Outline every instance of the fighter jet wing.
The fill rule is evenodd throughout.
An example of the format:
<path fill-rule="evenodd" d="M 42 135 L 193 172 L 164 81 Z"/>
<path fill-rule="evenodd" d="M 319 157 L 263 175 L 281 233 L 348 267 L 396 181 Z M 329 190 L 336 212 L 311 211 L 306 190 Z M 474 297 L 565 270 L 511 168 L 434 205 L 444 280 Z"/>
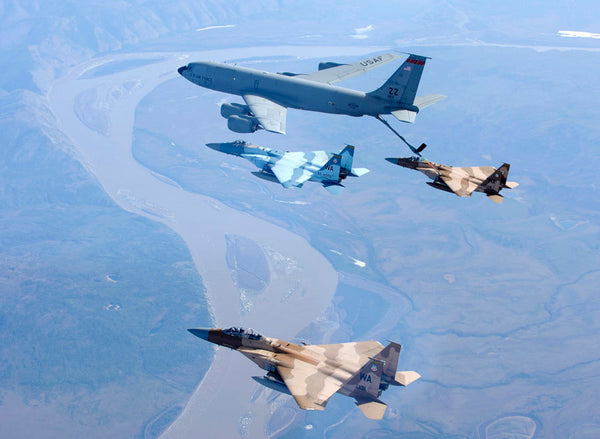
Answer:
<path fill-rule="evenodd" d="M 466 176 L 461 175 L 453 173 L 448 174 L 444 172 L 440 177 L 456 195 L 464 197 L 466 196 L 470 196 L 473 191 L 478 187 L 478 184 L 474 182 Z"/>
<path fill-rule="evenodd" d="M 487 166 L 482 167 L 447 167 L 441 171 L 440 177 L 457 196 L 470 196 L 472 192 L 476 190 L 488 177 L 496 172 L 495 168 Z"/>
<path fill-rule="evenodd" d="M 324 361 L 327 360 L 333 360 L 345 364 L 348 370 L 352 369 L 353 364 L 357 371 L 370 357 L 374 357 L 385 347 L 376 341 L 362 341 L 358 342 L 315 345 L 307 345 L 305 348 L 315 354 Z"/>
<path fill-rule="evenodd" d="M 287 109 L 284 107 L 266 98 L 250 94 L 241 95 L 248 106 L 249 106 L 251 111 L 265 130 L 283 134 L 285 134 L 286 128 L 286 121 Z"/>
<path fill-rule="evenodd" d="M 345 382 L 333 376 L 320 371 L 314 366 L 296 359 L 293 368 L 289 368 L 281 366 L 277 367 L 277 371 L 284 381 L 291 394 L 294 398 L 300 408 L 308 410 L 323 410 L 330 398 L 342 387 Z"/>
<path fill-rule="evenodd" d="M 313 81 L 331 84 L 362 74 L 368 71 L 386 64 L 401 57 L 401 55 L 390 53 L 385 54 L 369 58 L 350 64 L 321 63 L 319 71 L 306 74 L 295 75 L 295 77 Z"/>
<path fill-rule="evenodd" d="M 293 368 L 279 366 L 277 370 L 294 398 L 300 407 L 304 409 L 323 410 L 328 400 L 345 384 L 369 361 L 369 357 L 377 355 L 384 347 L 376 341 L 356 342 L 319 345 L 308 345 L 302 347 L 310 352 L 312 357 L 317 358 L 322 362 L 333 362 L 341 364 L 342 368 L 326 367 L 320 368 L 295 358 Z"/>
<path fill-rule="evenodd" d="M 282 158 L 271 164 L 270 167 L 273 173 L 282 185 L 287 188 L 292 187 L 299 187 L 308 180 L 315 174 L 302 166 L 307 163 L 306 154 L 302 152 L 291 152 L 283 154 Z"/>

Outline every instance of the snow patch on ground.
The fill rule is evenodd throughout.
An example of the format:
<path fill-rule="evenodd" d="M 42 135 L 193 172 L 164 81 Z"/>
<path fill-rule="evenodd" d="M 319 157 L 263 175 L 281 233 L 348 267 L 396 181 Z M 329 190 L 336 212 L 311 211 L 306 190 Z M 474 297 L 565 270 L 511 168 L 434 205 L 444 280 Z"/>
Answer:
<path fill-rule="evenodd" d="M 209 26 L 201 28 L 196 29 L 197 32 L 208 30 L 224 28 L 229 28 L 236 27 L 236 25 L 217 25 L 213 26 Z"/>
<path fill-rule="evenodd" d="M 350 258 L 353 260 L 354 265 L 356 265 L 362 268 L 366 267 L 366 263 L 363 261 L 354 258 Z"/>
<path fill-rule="evenodd" d="M 366 263 L 365 262 L 355 258 L 349 257 L 348 257 L 353 263 L 355 265 L 362 268 L 366 267 Z M 331 249 L 329 251 L 339 256 L 342 256 L 343 254 L 337 250 Z"/>
<path fill-rule="evenodd" d="M 593 33 L 581 31 L 558 31 L 558 35 L 563 37 L 576 38 L 591 38 L 600 39 L 600 33 Z"/>

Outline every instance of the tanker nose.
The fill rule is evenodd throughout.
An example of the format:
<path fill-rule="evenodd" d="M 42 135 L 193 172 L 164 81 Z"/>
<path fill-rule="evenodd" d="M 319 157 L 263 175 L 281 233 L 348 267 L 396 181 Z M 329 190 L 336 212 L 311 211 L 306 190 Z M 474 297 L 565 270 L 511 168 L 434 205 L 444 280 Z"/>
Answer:
<path fill-rule="evenodd" d="M 189 332 L 198 337 L 208 341 L 209 329 L 201 328 L 194 328 L 192 329 L 188 329 Z"/>
<path fill-rule="evenodd" d="M 187 71 L 188 67 L 186 66 L 182 66 L 177 69 L 177 70 L 180 75 L 184 76 L 184 72 Z"/>

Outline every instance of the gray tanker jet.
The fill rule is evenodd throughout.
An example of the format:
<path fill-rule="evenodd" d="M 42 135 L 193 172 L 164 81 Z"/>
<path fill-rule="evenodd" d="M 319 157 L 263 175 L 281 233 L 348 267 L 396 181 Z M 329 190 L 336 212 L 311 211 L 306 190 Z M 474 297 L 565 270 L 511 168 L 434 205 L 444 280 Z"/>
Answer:
<path fill-rule="evenodd" d="M 504 198 L 499 193 L 502 188 L 513 188 L 519 185 L 515 182 L 507 181 L 510 165 L 505 163 L 497 169 L 489 166 L 483 167 L 455 167 L 443 165 L 427 161 L 421 157 L 411 157 L 407 158 L 386 158 L 386 160 L 394 164 L 411 169 L 419 170 L 434 181 L 426 183 L 432 187 L 448 192 L 452 192 L 461 197 L 470 196 L 475 191 L 484 193 L 493 201 L 500 204 Z M 424 149 L 423 144 L 419 149 Z"/>
<path fill-rule="evenodd" d="M 244 158 L 256 165 L 260 170 L 252 174 L 258 177 L 270 181 L 278 182 L 286 188 L 293 187 L 301 187 L 307 181 L 315 181 L 320 183 L 330 192 L 336 194 L 342 192 L 344 187 L 340 182 L 349 176 L 358 177 L 370 172 L 365 168 L 352 168 L 354 147 L 348 144 L 339 154 L 322 151 L 302 152 L 283 152 L 255 145 L 240 140 L 229 143 L 210 143 L 206 145 L 212 149 Z"/>
<path fill-rule="evenodd" d="M 246 104 L 226 103 L 221 105 L 221 115 L 228 120 L 228 129 L 240 133 L 252 133 L 259 129 L 285 134 L 287 108 L 291 108 L 317 112 L 355 116 L 371 115 L 377 118 L 393 130 L 381 116 L 390 113 L 400 121 L 412 123 L 420 110 L 445 98 L 439 94 L 415 97 L 427 57 L 411 54 L 389 79 L 380 88 L 368 93 L 330 85 L 384 65 L 400 57 L 396 54 L 388 53 L 350 64 L 340 64 L 332 62 L 320 63 L 318 71 L 306 74 L 282 73 L 272 73 L 239 66 L 215 62 L 193 62 L 179 68 L 177 72 L 193 83 L 209 89 L 241 96 Z"/>
<path fill-rule="evenodd" d="M 236 350 L 267 371 L 264 377 L 252 377 L 256 382 L 274 390 L 292 395 L 301 409 L 310 410 L 323 410 L 329 400 L 336 392 L 354 398 L 361 411 L 370 419 L 381 419 L 386 411 L 387 405 L 379 399 L 382 392 L 390 386 L 406 386 L 420 378 L 419 373 L 412 371 L 396 372 L 401 345 L 391 342 L 385 347 L 376 341 L 368 341 L 321 345 L 300 345 L 277 339 L 265 337 L 252 331 L 239 328 L 222 329 L 188 329 L 192 334 L 207 341 Z"/>

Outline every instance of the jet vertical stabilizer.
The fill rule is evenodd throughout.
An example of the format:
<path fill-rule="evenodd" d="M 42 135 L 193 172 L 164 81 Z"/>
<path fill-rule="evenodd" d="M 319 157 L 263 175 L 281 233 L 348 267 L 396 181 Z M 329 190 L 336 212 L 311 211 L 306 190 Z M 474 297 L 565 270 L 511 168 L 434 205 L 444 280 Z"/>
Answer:
<path fill-rule="evenodd" d="M 338 154 L 333 154 L 329 160 L 316 174 L 322 181 L 323 187 L 331 193 L 334 194 L 339 194 L 344 191 L 344 186 L 340 182 L 344 176 L 341 172 L 341 166 L 342 156 Z"/>
<path fill-rule="evenodd" d="M 510 165 L 505 163 L 489 175 L 481 184 L 481 185 L 485 187 L 485 190 L 488 195 L 493 194 L 497 194 L 505 185 Z M 497 202 L 502 202 L 500 201 L 494 201 Z"/>
<path fill-rule="evenodd" d="M 338 183 L 340 175 L 341 165 L 342 156 L 338 154 L 332 154 L 331 158 L 328 161 L 320 170 L 316 172 L 317 176 L 326 182 Z"/>
<path fill-rule="evenodd" d="M 510 164 L 504 163 L 497 169 L 497 171 L 500 175 L 501 179 L 500 179 L 503 185 L 507 182 L 506 181 L 510 167 Z"/>
<path fill-rule="evenodd" d="M 355 147 L 351 145 L 347 145 L 340 153 L 341 161 L 340 165 L 343 171 L 351 172 L 352 166 Z"/>
<path fill-rule="evenodd" d="M 344 387 L 353 389 L 349 395 L 355 399 L 357 405 L 367 418 L 377 420 L 382 418 L 388 406 L 377 398 L 381 395 L 380 385 L 384 367 L 384 362 L 375 358 L 371 358 L 349 381 Z"/>
<path fill-rule="evenodd" d="M 414 102 L 417 90 L 426 61 L 427 57 L 420 56 L 411 54 L 389 79 L 379 88 L 367 94 L 388 100 L 392 104 L 403 104 L 406 106 L 412 106 Z M 418 107 L 412 108 L 407 108 L 418 113 Z"/>
<path fill-rule="evenodd" d="M 497 171 L 501 174 L 502 178 L 501 179 L 502 187 L 505 188 L 509 188 L 511 189 L 516 187 L 520 184 L 519 183 L 511 181 L 507 181 L 508 174 L 510 169 L 510 164 L 505 163 L 500 167 L 499 167 Z"/>
<path fill-rule="evenodd" d="M 427 57 L 411 54 L 394 74 L 378 89 L 367 94 L 387 101 L 389 106 L 392 111 L 390 113 L 399 121 L 410 123 L 414 123 L 417 113 L 422 109 L 444 99 L 447 96 L 439 94 L 416 97 L 417 91 L 427 58 Z"/>
<path fill-rule="evenodd" d="M 399 356 L 401 349 L 401 345 L 393 342 L 390 342 L 382 351 L 377 354 L 374 358 L 383 362 L 384 363 L 383 370 L 383 375 L 390 377 L 394 377 L 396 373 Z"/>
<path fill-rule="evenodd" d="M 384 367 L 384 362 L 375 358 L 370 358 L 368 362 L 364 364 L 360 370 L 349 380 L 345 387 L 350 391 L 350 396 L 363 399 L 378 398 L 380 394 L 380 385 Z"/>
<path fill-rule="evenodd" d="M 519 184 L 519 183 L 512 181 L 507 181 L 508 173 L 509 173 L 510 165 L 506 163 L 504 163 L 498 170 L 502 175 L 503 176 L 502 181 L 503 188 L 507 188 L 512 189 L 520 185 Z"/>
<path fill-rule="evenodd" d="M 355 177 L 359 177 L 369 172 L 369 169 L 365 168 L 352 168 L 355 147 L 351 145 L 347 145 L 340 153 L 341 157 L 341 164 L 340 177 L 343 179 L 348 176 Z"/>
<path fill-rule="evenodd" d="M 481 185 L 489 199 L 496 203 L 502 203 L 504 197 L 498 193 L 502 188 L 513 188 L 519 185 L 517 182 L 507 182 L 508 173 L 510 168 L 510 164 L 504 163 L 500 167 L 485 180 Z"/>

